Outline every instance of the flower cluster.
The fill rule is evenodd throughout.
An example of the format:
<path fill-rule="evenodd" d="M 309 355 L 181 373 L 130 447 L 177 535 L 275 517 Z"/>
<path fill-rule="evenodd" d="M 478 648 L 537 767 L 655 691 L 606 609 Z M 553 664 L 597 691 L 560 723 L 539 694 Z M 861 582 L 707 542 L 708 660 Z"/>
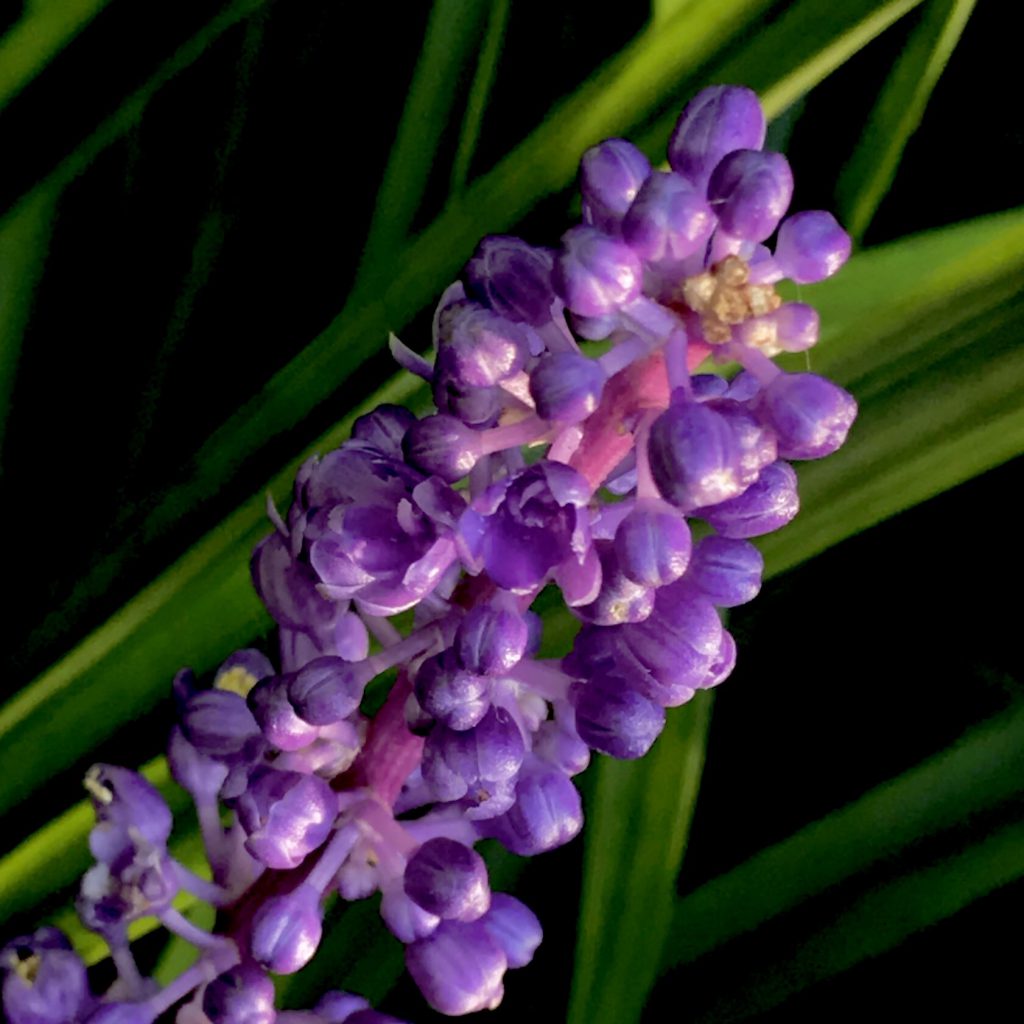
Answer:
<path fill-rule="evenodd" d="M 120 978 L 102 998 L 91 994 L 83 966 L 60 935 L 47 928 L 4 947 L 4 1007 L 13 1024 L 147 1024 L 178 1003 L 181 1023 L 379 1024 L 391 1020 L 352 995 L 334 992 L 307 1013 L 275 1013 L 270 975 L 297 972 L 318 949 L 325 899 L 357 900 L 379 892 L 383 922 L 406 947 L 407 969 L 431 1006 L 452 1016 L 498 1005 L 507 969 L 527 965 L 542 936 L 538 918 L 513 896 L 492 892 L 476 842 L 493 838 L 518 855 L 536 855 L 572 840 L 584 822 L 574 779 L 595 750 L 620 758 L 642 757 L 663 728 L 666 711 L 728 677 L 737 651 L 717 611 L 747 602 L 758 593 L 764 562 L 750 538 L 778 529 L 798 512 L 794 460 L 823 458 L 841 446 L 857 411 L 851 395 L 814 373 L 784 373 L 770 357 L 813 346 L 819 323 L 813 307 L 780 299 L 777 281 L 814 282 L 834 273 L 849 256 L 849 238 L 825 211 L 786 214 L 794 183 L 785 157 L 763 150 L 765 119 L 755 95 L 741 86 L 705 89 L 685 108 L 669 143 L 669 171 L 654 170 L 640 150 L 617 138 L 591 148 L 581 162 L 583 219 L 550 251 L 511 237 L 487 237 L 436 308 L 431 362 L 391 339 L 397 360 L 430 383 L 437 411 L 419 420 L 405 409 L 385 405 L 356 421 L 350 441 L 301 467 L 286 516 L 270 508 L 275 529 L 252 557 L 254 586 L 280 628 L 277 664 L 255 651 L 238 651 L 205 689 L 185 670 L 174 681 L 179 713 L 167 753 L 174 776 L 195 802 L 213 878 L 198 877 L 167 853 L 172 817 L 157 791 L 133 771 L 98 764 L 85 780 L 98 817 L 89 842 L 97 862 L 81 883 L 82 920 L 108 940 Z M 199 947 L 198 963 L 163 990 L 138 973 L 128 945 L 126 926 L 146 914 Z M 530 605 L 551 585 L 582 625 L 564 659 L 539 658 L 542 624 Z M 215 933 L 193 926 L 171 903 L 181 888 L 221 908 Z M 364 715 L 366 688 L 391 670 L 395 681 L 376 716 Z M 741 367 L 734 376 L 692 372 L 708 358 Z"/>

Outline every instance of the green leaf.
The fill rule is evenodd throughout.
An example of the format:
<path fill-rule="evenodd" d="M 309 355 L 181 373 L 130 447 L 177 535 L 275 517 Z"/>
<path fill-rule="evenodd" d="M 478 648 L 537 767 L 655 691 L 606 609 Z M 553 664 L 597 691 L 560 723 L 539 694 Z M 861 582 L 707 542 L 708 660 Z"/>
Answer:
<path fill-rule="evenodd" d="M 914 934 L 947 919 L 975 901 L 1024 876 L 1024 823 L 1018 821 L 1004 826 L 991 835 L 953 855 L 862 894 L 825 924 L 804 935 L 796 948 L 777 949 L 765 956 L 753 973 L 720 990 L 714 1002 L 705 1011 L 690 1018 L 697 1023 L 747 1019 L 781 1004 L 791 995 L 893 949 Z"/>
<path fill-rule="evenodd" d="M 47 176 L 39 181 L 14 207 L 0 215 L 0 226 L 7 218 L 17 215 L 20 204 L 32 201 L 32 197 L 43 191 L 59 191 L 81 174 L 103 151 L 137 124 L 151 99 L 180 72 L 195 63 L 224 33 L 263 7 L 267 0 L 234 0 L 214 16 L 169 58 L 157 70 L 147 81 L 121 103 L 115 112 L 108 117 L 70 154 Z M 56 9 L 59 5 L 52 0 L 47 0 L 47 6 Z M 10 38 L 13 33 L 8 33 L 0 43 Z"/>
<path fill-rule="evenodd" d="M 905 146 L 919 125 L 932 92 L 960 38 L 977 0 L 933 0 L 925 8 L 920 24 L 916 27 L 885 83 L 866 126 L 861 133 L 855 150 L 840 177 L 837 188 L 841 219 L 855 240 L 862 237 L 895 177 Z"/>
<path fill-rule="evenodd" d="M 10 400 L 16 377 L 24 332 L 28 326 L 36 286 L 43 272 L 55 217 L 59 191 L 47 189 L 39 191 L 11 217 L 0 222 L 0 267 L 4 267 L 4 278 L 0 285 L 0 452 L 2 452 Z"/>
<path fill-rule="evenodd" d="M 972 730 L 944 751 L 777 844 L 763 850 L 733 870 L 710 881 L 677 902 L 662 965 L 664 969 L 692 961 L 874 865 L 903 852 L 921 839 L 955 827 L 979 814 L 1013 799 L 1024 790 L 1024 708 L 1017 707 Z"/>
<path fill-rule="evenodd" d="M 231 650 L 247 644 L 272 625 L 250 584 L 248 568 L 249 551 L 268 531 L 262 492 L 244 505 L 69 654 L 0 709 L 0 748 L 5 763 L 18 765 L 18 773 L 7 773 L 0 781 L 0 816 L 26 798 L 46 779 L 88 757 L 88 752 L 124 724 L 155 705 L 167 692 L 174 673 L 186 662 L 200 673 L 213 669 Z M 318 441 L 317 450 L 330 450 L 347 437 L 355 417 L 382 402 L 409 403 L 422 383 L 409 375 L 390 382 Z M 288 495 L 297 463 L 270 482 L 268 490 L 280 500 Z"/>
<path fill-rule="evenodd" d="M 110 0 L 36 0 L 26 5 L 27 9 L 0 39 L 0 110 L 43 70 L 49 62 L 65 47 L 107 6 Z"/>
<path fill-rule="evenodd" d="M 812 354 L 812 368 L 839 381 L 857 397 L 861 410 L 849 442 L 837 458 L 800 466 L 801 514 L 789 528 L 762 540 L 769 572 L 780 573 L 847 537 L 1024 452 L 1024 414 L 1017 396 L 1024 381 L 1024 350 L 1016 343 L 1024 316 L 1021 283 L 1024 266 L 1024 211 L 1014 211 L 892 244 L 860 255 L 836 278 L 804 290 L 804 297 L 820 310 L 823 327 L 822 341 Z M 802 358 L 790 362 L 802 370 Z"/>
<path fill-rule="evenodd" d="M 670 709 L 666 728 L 650 752 L 642 760 L 626 762 L 598 756 L 590 769 L 592 798 L 587 801 L 582 895 L 574 977 L 568 1019 L 571 1024 L 626 1024 L 640 1017 L 671 923 L 677 878 L 702 773 L 712 694 L 701 694 L 685 707 Z"/>
<path fill-rule="evenodd" d="M 685 79 L 682 85 L 683 96 L 689 95 L 704 86 L 719 82 L 743 83 L 758 92 L 769 120 L 778 117 L 847 60 L 919 4 L 922 0 L 847 0 L 840 4 L 825 6 L 818 0 L 799 0 L 783 10 L 779 17 L 765 24 L 742 45 L 728 50 L 726 54 Z M 660 154 L 679 112 L 669 109 L 646 128 L 637 142 L 647 151 Z"/>
<path fill-rule="evenodd" d="M 472 159 L 476 151 L 488 99 L 498 72 L 499 60 L 510 10 L 510 0 L 494 0 L 489 9 L 487 26 L 477 63 L 461 127 L 459 140 L 450 175 L 449 190 L 451 194 L 457 194 L 465 188 Z"/>
<path fill-rule="evenodd" d="M 462 80 L 468 77 L 468 68 L 486 24 L 489 5 L 456 0 L 435 0 L 432 6 L 422 51 L 415 70 L 389 162 L 378 194 L 368 237 L 364 247 L 363 269 L 392 263 L 398 249 L 405 241 L 424 196 L 442 136 L 460 96 L 466 90 Z"/>

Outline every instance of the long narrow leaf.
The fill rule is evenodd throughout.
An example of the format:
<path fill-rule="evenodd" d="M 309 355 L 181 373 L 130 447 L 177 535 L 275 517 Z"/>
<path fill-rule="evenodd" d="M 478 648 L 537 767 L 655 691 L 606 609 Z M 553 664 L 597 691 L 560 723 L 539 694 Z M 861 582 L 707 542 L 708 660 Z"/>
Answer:
<path fill-rule="evenodd" d="M 903 151 L 919 124 L 932 92 L 963 32 L 977 0 L 932 0 L 925 9 L 923 17 L 894 66 L 880 94 L 868 123 L 861 135 L 851 158 L 840 177 L 837 188 L 842 221 L 856 240 L 862 237 L 895 176 Z"/>
<path fill-rule="evenodd" d="M 511 0 L 496 0 L 490 6 L 486 31 L 470 89 L 451 172 L 449 189 L 452 194 L 457 194 L 463 190 L 469 175 L 469 170 L 479 139 L 488 98 L 497 75 L 500 54 L 510 10 Z"/>
<path fill-rule="evenodd" d="M 109 0 L 52 0 L 29 4 L 19 20 L 0 38 L 0 110 L 46 67 L 48 62 L 74 39 L 76 35 L 107 6 Z"/>
<path fill-rule="evenodd" d="M 667 726 L 648 756 L 636 762 L 621 762 L 600 756 L 592 769 L 593 800 L 588 801 L 580 920 L 576 951 L 576 965 L 568 1019 L 571 1024 L 624 1024 L 638 1020 L 657 969 L 671 921 L 678 875 L 701 776 L 711 707 L 711 694 L 699 694 L 688 706 L 670 711 Z"/>
<path fill-rule="evenodd" d="M 754 973 L 719 991 L 713 1003 L 690 1019 L 696 1022 L 742 1021 L 782 1004 L 789 996 L 897 947 L 907 938 L 954 915 L 977 900 L 1024 876 L 1024 823 L 1016 821 L 959 853 L 866 893 L 822 927 L 803 937 L 795 949 L 774 950 L 775 956 L 766 956 Z"/>
<path fill-rule="evenodd" d="M 775 118 L 790 107 L 847 60 L 919 4 L 922 0 L 846 0 L 841 4 L 823 6 L 819 0 L 800 0 L 758 31 L 747 44 L 729 51 L 727 55 L 701 70 L 698 79 L 686 82 L 689 91 L 712 82 L 734 82 L 746 84 L 758 92 L 768 117 Z M 676 111 L 668 110 L 647 128 L 641 138 L 643 147 L 660 152 L 676 117 Z"/>
<path fill-rule="evenodd" d="M 735 869 L 703 885 L 676 903 L 669 941 L 665 944 L 663 969 L 690 962 L 885 859 L 894 856 L 921 839 L 953 827 L 1020 794 L 1024 788 L 1024 709 L 1018 707 L 971 731 L 951 747 L 779 843 L 760 852 Z"/>
<path fill-rule="evenodd" d="M 377 198 L 369 235 L 364 248 L 363 268 L 377 266 L 392 259 L 398 246 L 405 242 L 424 195 L 442 136 L 460 96 L 466 91 L 462 80 L 470 77 L 471 62 L 486 24 L 488 5 L 458 0 L 437 0 L 432 6 L 422 51 L 413 78 L 388 165 Z"/>
<path fill-rule="evenodd" d="M 0 452 L 2 452 L 10 401 L 22 347 L 22 339 L 30 317 L 36 286 L 43 271 L 60 193 L 59 189 L 53 188 L 39 191 L 10 218 L 0 224 L 0 264 L 4 278 L 0 283 Z"/>

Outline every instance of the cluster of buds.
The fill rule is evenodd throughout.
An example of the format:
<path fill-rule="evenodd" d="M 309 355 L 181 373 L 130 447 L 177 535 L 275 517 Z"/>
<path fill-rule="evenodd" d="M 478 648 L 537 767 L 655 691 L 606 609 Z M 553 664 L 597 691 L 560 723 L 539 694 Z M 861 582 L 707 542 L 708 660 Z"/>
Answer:
<path fill-rule="evenodd" d="M 297 972 L 315 955 L 327 898 L 361 899 L 379 891 L 383 922 L 406 947 L 406 967 L 431 1007 L 454 1016 L 498 1005 L 507 969 L 528 964 L 542 936 L 537 917 L 514 897 L 492 892 L 476 842 L 494 838 L 517 855 L 536 855 L 572 840 L 584 823 L 575 777 L 595 750 L 623 759 L 643 756 L 663 728 L 666 712 L 729 676 L 737 650 L 717 611 L 747 602 L 760 590 L 763 561 L 750 539 L 782 527 L 798 512 L 796 476 L 788 461 L 824 457 L 842 445 L 857 409 L 844 390 L 812 373 L 784 373 L 770 357 L 814 345 L 819 321 L 812 307 L 779 298 L 777 281 L 814 282 L 835 273 L 849 255 L 849 239 L 828 212 L 787 213 L 793 178 L 784 156 L 763 150 L 765 119 L 755 94 L 739 86 L 704 90 L 684 109 L 668 146 L 669 171 L 653 170 L 641 151 L 619 138 L 596 145 L 582 160 L 583 219 L 550 251 L 511 237 L 487 237 L 436 308 L 431 362 L 391 339 L 398 362 L 430 383 L 438 412 L 418 420 L 405 409 L 385 405 L 356 421 L 350 441 L 301 467 L 287 515 L 270 510 L 275 529 L 252 557 L 254 585 L 280 629 L 277 663 L 255 651 L 238 651 L 203 689 L 186 670 L 174 681 L 180 714 L 168 748 L 173 775 L 194 799 L 211 869 L 209 880 L 188 870 L 167 852 L 172 817 L 157 791 L 134 772 L 100 764 L 86 779 L 98 816 L 90 841 L 97 862 L 81 883 L 80 916 L 109 943 L 120 978 L 102 998 L 91 994 L 83 967 L 59 935 L 45 929 L 4 948 L 4 1006 L 12 1024 L 148 1024 L 177 1004 L 180 1024 L 380 1024 L 391 1020 L 352 995 L 333 992 L 308 1012 L 275 1012 L 270 975 Z M 164 990 L 139 974 L 127 943 L 126 925 L 149 914 L 200 949 L 198 962 Z M 565 658 L 539 658 L 542 624 L 530 605 L 551 585 L 582 624 Z M 214 932 L 199 930 L 171 905 L 180 888 L 220 908 Z M 363 711 L 366 687 L 390 670 L 395 678 L 380 710 L 370 719 Z M 741 367 L 734 377 L 693 371 L 709 357 Z"/>

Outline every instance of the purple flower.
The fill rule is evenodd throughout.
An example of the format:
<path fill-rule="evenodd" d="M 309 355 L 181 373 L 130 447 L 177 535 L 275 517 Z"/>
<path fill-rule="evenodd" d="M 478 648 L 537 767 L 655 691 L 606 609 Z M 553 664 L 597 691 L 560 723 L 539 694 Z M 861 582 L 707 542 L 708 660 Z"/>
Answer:
<path fill-rule="evenodd" d="M 487 573 L 496 584 L 515 593 L 526 593 L 540 586 L 560 563 L 572 560 L 582 563 L 590 543 L 588 507 L 591 489 L 576 471 L 561 463 L 541 461 L 523 471 L 510 483 L 496 512 L 485 520 L 482 541 L 482 560 Z"/>
<path fill-rule="evenodd" d="M 503 994 L 502 980 L 507 967 L 507 959 L 502 949 L 481 922 L 444 921 L 430 937 L 411 943 L 406 949 L 406 964 L 408 971 L 430 1005 L 441 1013 L 453 1016 L 462 1015 L 497 1006 Z"/>
<path fill-rule="evenodd" d="M 327 782 L 317 776 L 260 766 L 251 776 L 248 787 L 235 803 L 239 820 L 247 835 L 245 847 L 261 863 L 274 868 L 294 868 L 313 850 L 320 846 L 328 837 L 337 813 L 337 798 Z"/>

